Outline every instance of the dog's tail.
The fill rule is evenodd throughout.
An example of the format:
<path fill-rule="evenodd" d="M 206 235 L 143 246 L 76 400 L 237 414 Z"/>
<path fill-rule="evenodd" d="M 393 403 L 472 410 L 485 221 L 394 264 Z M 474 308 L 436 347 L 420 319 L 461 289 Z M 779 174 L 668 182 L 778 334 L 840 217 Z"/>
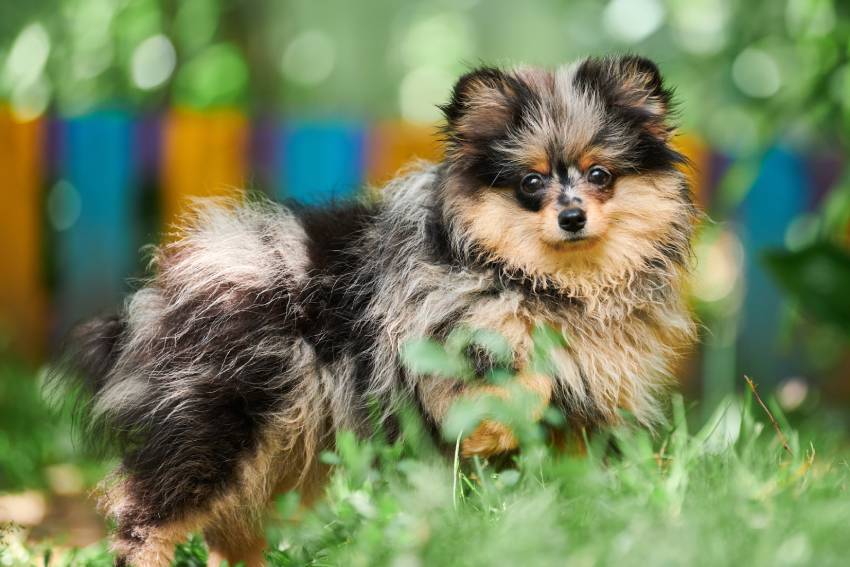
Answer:
<path fill-rule="evenodd" d="M 96 396 L 104 387 L 120 350 L 121 342 L 126 330 L 126 323 L 123 317 L 118 314 L 93 319 L 80 325 L 71 332 L 68 354 L 74 357 L 74 366 L 73 370 L 82 389 L 92 396 Z"/>
<path fill-rule="evenodd" d="M 72 330 L 67 338 L 60 357 L 50 368 L 47 375 L 46 391 L 54 406 L 60 409 L 66 407 L 68 399 L 73 400 L 72 408 L 75 426 L 86 430 L 105 425 L 93 414 L 93 407 L 99 395 L 108 384 L 117 359 L 120 354 L 127 331 L 127 322 L 123 315 L 117 314 L 94 318 L 79 325 Z M 104 436 L 86 436 L 82 436 L 90 446 L 94 439 L 105 440 Z"/>

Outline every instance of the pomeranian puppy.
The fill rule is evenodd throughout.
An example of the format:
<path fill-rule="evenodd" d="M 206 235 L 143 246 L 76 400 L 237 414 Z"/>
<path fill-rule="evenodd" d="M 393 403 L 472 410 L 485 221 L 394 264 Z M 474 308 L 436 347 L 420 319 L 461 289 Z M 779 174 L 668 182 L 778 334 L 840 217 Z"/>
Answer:
<path fill-rule="evenodd" d="M 616 423 L 622 409 L 649 426 L 660 419 L 659 399 L 674 360 L 693 339 L 695 327 L 682 296 L 690 262 L 690 238 L 696 214 L 682 166 L 686 159 L 672 147 L 671 97 L 654 62 L 635 56 L 584 60 L 555 70 L 480 68 L 460 77 L 445 107 L 445 158 L 394 180 L 374 199 L 309 210 L 264 203 L 202 207 L 174 241 L 155 252 L 153 278 L 129 298 L 121 314 L 88 322 L 74 333 L 71 376 L 78 376 L 87 396 L 88 437 L 113 441 L 123 455 L 119 469 L 104 484 L 102 506 L 115 523 L 114 547 L 120 565 L 167 566 L 174 547 L 191 532 L 202 532 L 216 558 L 262 564 L 262 519 L 269 500 L 282 491 L 298 490 L 305 502 L 320 495 L 327 473 L 317 456 L 333 446 L 335 432 L 345 429 L 369 436 L 376 401 L 388 421 L 404 403 L 418 409 L 424 421 L 437 429 L 455 400 L 491 394 L 506 396 L 516 388 L 416 374 L 400 364 L 400 349 L 409 338 L 444 338 L 456 326 L 496 330 L 510 343 L 518 384 L 564 414 L 571 425 L 590 427 Z M 462 441 L 463 455 L 491 456 L 517 448 L 511 428 L 489 419 Z M 546 376 L 530 370 L 531 331 L 540 323 L 560 331 L 566 339 Z M 486 372 L 486 356 L 475 365 Z"/>

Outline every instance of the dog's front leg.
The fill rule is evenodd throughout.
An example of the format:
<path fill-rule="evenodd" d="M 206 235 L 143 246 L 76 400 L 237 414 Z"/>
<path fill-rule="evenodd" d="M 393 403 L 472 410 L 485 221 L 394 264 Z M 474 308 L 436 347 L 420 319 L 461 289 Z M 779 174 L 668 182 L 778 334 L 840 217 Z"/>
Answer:
<path fill-rule="evenodd" d="M 419 385 L 420 400 L 424 410 L 439 424 L 443 422 L 453 403 L 461 399 L 473 399 L 491 396 L 510 402 L 519 394 L 524 397 L 529 394 L 537 398 L 530 409 L 529 419 L 538 420 L 551 400 L 554 386 L 551 377 L 528 371 L 522 371 L 509 384 L 499 385 L 463 382 L 432 377 L 424 380 Z M 517 437 L 508 425 L 491 418 L 484 418 L 474 431 L 464 438 L 461 447 L 462 455 L 468 457 L 475 455 L 486 457 L 512 451 L 518 447 Z"/>

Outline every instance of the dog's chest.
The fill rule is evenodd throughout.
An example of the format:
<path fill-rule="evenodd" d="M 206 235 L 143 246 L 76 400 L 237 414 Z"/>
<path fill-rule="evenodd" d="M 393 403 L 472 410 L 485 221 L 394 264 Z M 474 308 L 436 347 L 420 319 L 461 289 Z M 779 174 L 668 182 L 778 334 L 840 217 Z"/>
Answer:
<path fill-rule="evenodd" d="M 617 319 L 598 319 L 588 314 L 581 305 L 567 300 L 561 302 L 543 301 L 516 291 L 506 291 L 479 299 L 469 305 L 459 323 L 470 327 L 497 331 L 508 341 L 514 350 L 516 363 L 520 367 L 528 361 L 533 348 L 535 329 L 543 326 L 561 335 L 562 341 L 550 342 L 549 352 L 559 381 L 584 397 L 596 392 L 618 405 L 631 405 L 622 401 L 618 390 L 631 389 L 634 382 L 654 380 L 666 371 L 669 345 L 665 345 L 654 324 L 644 314 L 636 313 Z"/>
<path fill-rule="evenodd" d="M 430 336 L 441 338 L 457 326 L 495 331 L 502 335 L 512 347 L 518 369 L 527 362 L 532 351 L 534 331 L 539 325 L 548 326 L 563 336 L 564 347 L 553 349 L 552 356 L 556 363 L 557 380 L 579 393 L 595 391 L 616 404 L 622 390 L 633 390 L 637 383 L 658 381 L 658 375 L 666 373 L 670 350 L 652 317 L 640 312 L 617 308 L 615 297 L 604 303 L 606 317 L 600 317 L 578 302 L 565 298 L 561 301 L 519 289 L 493 289 L 492 280 L 479 274 L 451 274 L 439 272 L 426 278 L 393 278 L 394 284 L 386 287 L 380 301 L 373 305 L 374 311 L 384 322 L 385 336 L 394 338 L 390 350 L 395 353 L 406 340 Z"/>
<path fill-rule="evenodd" d="M 576 322 L 581 316 L 581 307 L 565 298 L 562 302 L 548 300 L 544 301 L 519 291 L 506 290 L 499 293 L 481 297 L 470 303 L 459 323 L 475 329 L 484 329 L 497 332 L 505 338 L 511 346 L 515 355 L 515 361 L 519 367 L 527 362 L 534 345 L 535 330 L 545 327 L 562 335 L 564 341 L 554 341 L 554 344 L 563 343 L 562 350 L 567 353 L 579 344 L 572 336 L 572 330 L 578 328 Z"/>

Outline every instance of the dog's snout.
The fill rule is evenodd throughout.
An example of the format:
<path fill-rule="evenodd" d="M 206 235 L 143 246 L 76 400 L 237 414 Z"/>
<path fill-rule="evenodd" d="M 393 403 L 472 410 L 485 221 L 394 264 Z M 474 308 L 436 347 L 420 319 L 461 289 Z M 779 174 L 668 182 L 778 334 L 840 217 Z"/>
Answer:
<path fill-rule="evenodd" d="M 584 210 L 579 208 L 570 208 L 560 212 L 558 216 L 558 223 L 560 228 L 568 232 L 577 232 L 583 228 L 586 224 L 587 218 Z"/>

